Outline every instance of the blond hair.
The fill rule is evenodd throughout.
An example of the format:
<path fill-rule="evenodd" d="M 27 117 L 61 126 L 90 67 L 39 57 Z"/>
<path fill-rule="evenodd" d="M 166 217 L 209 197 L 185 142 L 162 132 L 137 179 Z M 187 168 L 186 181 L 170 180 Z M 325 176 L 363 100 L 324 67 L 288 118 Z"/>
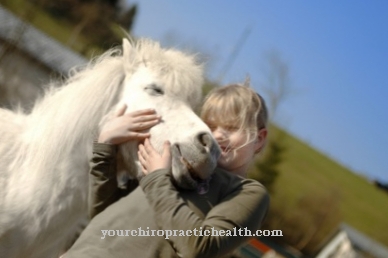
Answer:
<path fill-rule="evenodd" d="M 220 125 L 227 128 L 233 128 L 239 130 L 248 130 L 256 135 L 257 131 L 267 127 L 268 117 L 268 111 L 264 99 L 250 87 L 244 86 L 237 84 L 233 84 L 213 89 L 206 97 L 201 112 L 201 117 L 205 123 Z"/>

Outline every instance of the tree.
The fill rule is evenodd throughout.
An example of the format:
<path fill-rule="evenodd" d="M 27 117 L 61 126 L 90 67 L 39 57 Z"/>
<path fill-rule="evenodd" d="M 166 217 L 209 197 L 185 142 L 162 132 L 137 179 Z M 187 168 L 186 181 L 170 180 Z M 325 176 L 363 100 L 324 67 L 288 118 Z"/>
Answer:
<path fill-rule="evenodd" d="M 268 99 L 269 109 L 270 115 L 271 113 L 273 118 L 278 112 L 279 106 L 290 96 L 291 92 L 291 86 L 289 74 L 289 68 L 287 63 L 282 58 L 278 51 L 273 50 L 266 53 L 264 59 L 266 63 L 262 69 L 262 73 L 264 80 L 261 87 L 263 91 Z"/>
<path fill-rule="evenodd" d="M 137 5 L 132 5 L 132 6 L 121 14 L 120 14 L 116 17 L 116 21 L 124 28 L 128 28 L 128 29 L 132 28 L 133 23 L 137 13 Z"/>
<path fill-rule="evenodd" d="M 137 11 L 137 7 L 136 4 L 124 8 L 120 0 L 58 0 L 54 1 L 42 0 L 29 0 L 31 1 L 45 10 L 55 18 L 65 21 L 73 26 L 73 30 L 67 42 L 69 46 L 73 46 L 79 38 L 81 36 L 88 39 L 93 45 L 104 50 L 120 44 L 122 39 L 126 35 L 118 28 L 120 27 L 129 32 L 132 28 Z"/>
<path fill-rule="evenodd" d="M 278 111 L 278 107 L 286 98 L 290 90 L 288 65 L 282 59 L 277 52 L 272 51 L 267 54 L 265 59 L 266 63 L 263 72 L 264 81 L 260 87 L 265 95 L 266 101 L 269 111 L 270 119 L 269 124 L 273 123 L 273 119 Z M 280 172 L 279 167 L 283 157 L 282 157 L 287 148 L 284 140 L 284 132 L 272 125 L 270 125 L 269 130 L 268 143 L 262 156 L 255 160 L 254 167 L 249 172 L 249 177 L 262 183 L 267 188 L 270 193 L 274 193 L 274 184 Z"/>
<path fill-rule="evenodd" d="M 263 229 L 274 230 L 282 230 L 283 237 L 277 237 L 272 239 L 276 242 L 290 246 L 298 250 L 308 257 L 314 256 L 328 236 L 337 230 L 341 217 L 339 206 L 340 189 L 328 189 L 326 193 L 312 192 L 306 193 L 296 200 L 296 204 L 291 204 L 287 198 L 277 196 L 276 201 L 272 203 L 266 221 L 264 222 Z M 270 133 L 267 147 L 262 156 L 256 160 L 250 176 L 264 184 L 271 194 L 276 194 L 275 183 L 277 178 L 281 172 L 279 166 L 284 158 L 287 147 L 285 140 L 285 131 L 279 127 L 272 121 L 269 132 Z M 291 93 L 291 87 L 289 76 L 289 69 L 286 63 L 277 52 L 273 51 L 266 54 L 266 65 L 263 70 L 264 86 L 261 87 L 268 100 L 269 111 L 273 120 L 278 113 L 279 107 Z"/>
<path fill-rule="evenodd" d="M 270 193 L 274 193 L 274 185 L 278 176 L 280 173 L 279 166 L 281 163 L 283 158 L 283 154 L 287 149 L 285 144 L 283 140 L 284 136 L 284 132 L 278 129 L 273 126 L 270 126 L 270 134 L 267 145 L 261 157 L 255 160 L 253 168 L 249 172 L 249 177 L 258 181 L 264 185 Z"/>

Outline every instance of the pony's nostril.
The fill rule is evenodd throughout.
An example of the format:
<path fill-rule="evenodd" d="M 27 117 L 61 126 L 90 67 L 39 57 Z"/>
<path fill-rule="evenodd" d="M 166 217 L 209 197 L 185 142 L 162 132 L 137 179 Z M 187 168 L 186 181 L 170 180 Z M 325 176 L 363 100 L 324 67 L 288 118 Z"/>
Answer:
<path fill-rule="evenodd" d="M 201 133 L 199 133 L 197 137 L 198 140 L 200 144 L 204 147 L 209 147 L 207 148 L 211 147 L 212 143 L 212 138 L 209 133 L 205 132 Z"/>
<path fill-rule="evenodd" d="M 213 161 L 218 159 L 221 154 L 221 150 L 219 146 L 214 139 L 211 134 L 206 132 L 202 132 L 197 135 L 197 147 L 198 145 L 200 149 L 203 154 L 210 154 L 210 157 L 211 155 Z"/>

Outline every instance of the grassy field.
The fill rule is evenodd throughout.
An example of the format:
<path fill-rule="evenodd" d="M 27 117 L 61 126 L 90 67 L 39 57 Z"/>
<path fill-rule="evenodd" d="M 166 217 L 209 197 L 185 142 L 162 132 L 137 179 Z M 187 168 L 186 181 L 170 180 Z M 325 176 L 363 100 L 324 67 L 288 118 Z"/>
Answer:
<path fill-rule="evenodd" d="M 280 167 L 281 169 L 281 174 L 276 182 L 275 193 L 272 197 L 272 201 L 276 203 L 287 202 L 293 204 L 301 197 L 305 195 L 317 196 L 333 192 L 339 204 L 342 220 L 355 228 L 387 246 L 388 246 L 388 194 L 378 189 L 365 178 L 352 172 L 334 161 L 291 135 L 287 134 L 284 140 L 287 146 L 287 150 L 285 154 L 284 160 Z"/>

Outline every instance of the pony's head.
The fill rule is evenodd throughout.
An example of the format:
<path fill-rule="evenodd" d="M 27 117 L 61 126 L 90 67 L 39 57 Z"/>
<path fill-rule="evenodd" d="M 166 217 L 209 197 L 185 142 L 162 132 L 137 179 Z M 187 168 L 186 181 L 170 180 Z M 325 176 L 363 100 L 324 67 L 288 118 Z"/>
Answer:
<path fill-rule="evenodd" d="M 185 188 L 195 188 L 199 181 L 209 178 L 215 167 L 220 154 L 220 150 L 209 129 L 193 111 L 201 101 L 203 77 L 201 65 L 197 64 L 194 57 L 172 49 L 162 49 L 158 43 L 148 40 L 140 40 L 135 43 L 131 43 L 124 39 L 123 44 L 123 59 L 125 74 L 122 93 L 116 109 L 123 104 L 127 105 L 126 113 L 141 109 L 152 108 L 163 118 L 160 123 L 150 129 L 151 137 L 151 143 L 158 151 L 162 150 L 163 142 L 167 140 L 171 141 L 173 160 L 173 166 L 172 171 L 173 177 L 178 185 Z M 125 170 L 131 170 L 134 166 L 134 160 L 138 170 L 130 172 L 134 177 L 134 173 L 141 174 L 137 156 L 138 142 L 120 145 L 120 151 L 123 158 Z"/>

